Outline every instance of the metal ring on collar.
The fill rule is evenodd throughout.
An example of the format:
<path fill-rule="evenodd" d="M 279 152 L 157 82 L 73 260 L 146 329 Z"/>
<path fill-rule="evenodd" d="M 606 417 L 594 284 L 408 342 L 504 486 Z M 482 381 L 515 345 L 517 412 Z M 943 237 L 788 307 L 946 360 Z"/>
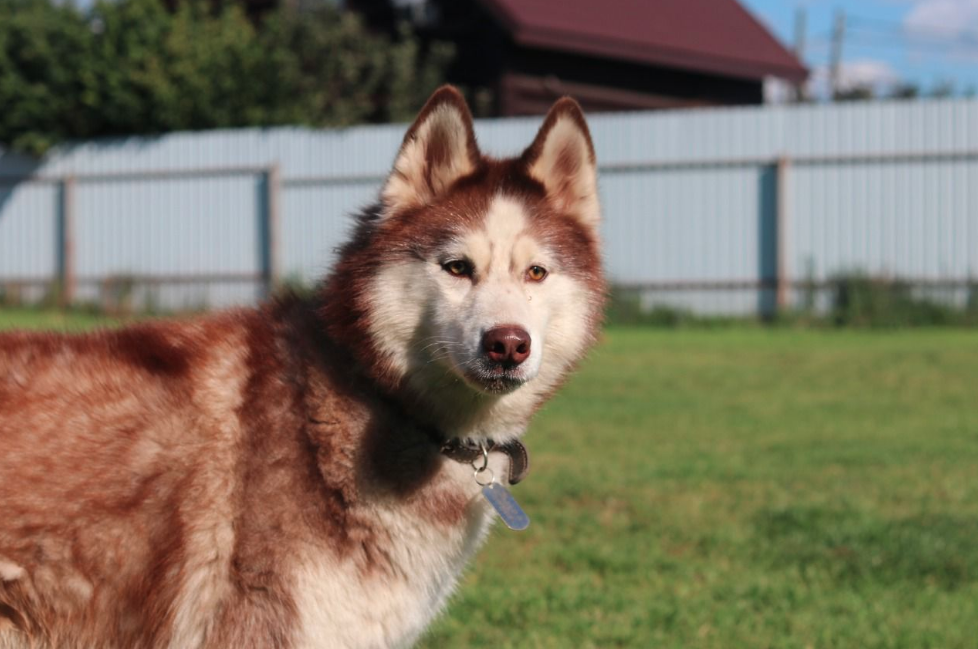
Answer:
<path fill-rule="evenodd" d="M 475 480 L 478 485 L 482 487 L 486 487 L 490 485 L 494 482 L 494 473 L 492 469 L 486 468 L 481 469 L 477 469 L 475 472 Z M 484 475 L 486 471 L 488 474 L 488 480 L 485 480 Z M 482 476 L 482 479 L 479 477 Z"/>
<path fill-rule="evenodd" d="M 489 458 L 487 449 L 484 443 L 480 442 L 479 447 L 482 454 L 483 462 L 481 467 L 476 467 L 475 461 L 472 462 L 472 466 L 475 471 L 476 475 L 477 475 L 487 470 Z"/>

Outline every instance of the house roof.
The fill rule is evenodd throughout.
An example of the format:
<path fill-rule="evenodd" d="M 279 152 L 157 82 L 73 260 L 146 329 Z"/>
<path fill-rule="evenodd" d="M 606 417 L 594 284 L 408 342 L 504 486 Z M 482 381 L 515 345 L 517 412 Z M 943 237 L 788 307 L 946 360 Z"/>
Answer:
<path fill-rule="evenodd" d="M 558 50 L 752 79 L 774 76 L 801 82 L 808 72 L 797 58 L 775 39 L 768 30 L 735 0 L 483 0 L 484 4 L 497 16 L 517 44 L 529 47 Z"/>

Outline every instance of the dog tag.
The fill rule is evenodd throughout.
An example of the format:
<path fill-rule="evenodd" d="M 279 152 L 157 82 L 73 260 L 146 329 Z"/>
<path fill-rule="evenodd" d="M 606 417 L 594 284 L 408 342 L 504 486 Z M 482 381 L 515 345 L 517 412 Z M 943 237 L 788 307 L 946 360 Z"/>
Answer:
<path fill-rule="evenodd" d="M 508 489 L 494 481 L 488 485 L 482 488 L 482 493 L 502 519 L 506 526 L 513 530 L 519 531 L 527 528 L 530 522 L 528 517 L 514 498 Z"/>

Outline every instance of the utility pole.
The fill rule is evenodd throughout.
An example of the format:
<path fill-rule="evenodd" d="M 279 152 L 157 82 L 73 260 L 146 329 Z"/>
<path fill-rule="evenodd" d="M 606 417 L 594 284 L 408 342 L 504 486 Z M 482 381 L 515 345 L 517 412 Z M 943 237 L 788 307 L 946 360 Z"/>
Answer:
<path fill-rule="evenodd" d="M 834 27 L 833 31 L 830 64 L 830 87 L 831 99 L 835 100 L 840 91 L 840 71 L 842 56 L 842 51 L 845 34 L 845 14 L 843 9 L 837 9 L 835 15 Z"/>
<path fill-rule="evenodd" d="M 807 10 L 803 5 L 796 8 L 794 32 L 794 51 L 796 56 L 799 61 L 803 62 L 804 58 L 806 42 L 807 22 Z M 794 89 L 796 102 L 801 102 L 806 100 L 806 95 L 804 85 L 804 81 L 797 83 Z"/>

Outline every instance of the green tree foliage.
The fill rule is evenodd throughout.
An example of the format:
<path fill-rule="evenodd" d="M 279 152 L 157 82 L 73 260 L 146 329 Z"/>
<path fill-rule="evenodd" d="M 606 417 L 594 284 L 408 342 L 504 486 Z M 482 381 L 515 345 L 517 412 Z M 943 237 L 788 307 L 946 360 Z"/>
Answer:
<path fill-rule="evenodd" d="M 298 10 L 282 8 L 254 25 L 234 3 L 184 2 L 172 13 L 158 0 L 100 0 L 88 13 L 56 0 L 1 0 L 0 5 L 0 143 L 37 155 L 65 139 L 230 127 L 294 124 L 329 126 L 408 119 L 443 78 L 452 53 L 449 45 L 436 44 L 424 51 L 406 27 L 395 40 L 368 32 L 354 14 L 340 12 L 326 1 Z"/>
<path fill-rule="evenodd" d="M 93 40 L 83 16 L 69 8 L 53 6 L 43 0 L 6 0 L 0 3 L 0 141 L 28 151 L 44 150 L 52 142 L 76 133 L 82 135 L 89 134 L 87 120 L 82 115 L 90 112 L 91 103 L 95 101 L 96 83 L 93 65 Z"/>

